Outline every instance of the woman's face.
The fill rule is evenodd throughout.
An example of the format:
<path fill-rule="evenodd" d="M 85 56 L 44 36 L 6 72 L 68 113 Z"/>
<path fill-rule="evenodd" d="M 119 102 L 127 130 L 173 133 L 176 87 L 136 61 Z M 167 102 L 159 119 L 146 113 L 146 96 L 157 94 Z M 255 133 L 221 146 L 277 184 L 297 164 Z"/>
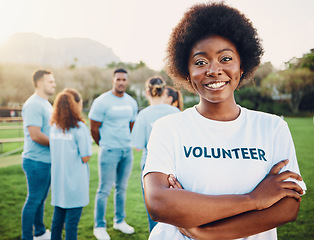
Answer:
<path fill-rule="evenodd" d="M 193 87 L 198 93 L 202 99 L 211 103 L 219 103 L 227 101 L 234 101 L 233 93 L 238 86 L 242 72 L 240 56 L 234 44 L 227 39 L 219 36 L 210 36 L 196 43 L 191 51 L 188 63 L 189 76 Z"/>

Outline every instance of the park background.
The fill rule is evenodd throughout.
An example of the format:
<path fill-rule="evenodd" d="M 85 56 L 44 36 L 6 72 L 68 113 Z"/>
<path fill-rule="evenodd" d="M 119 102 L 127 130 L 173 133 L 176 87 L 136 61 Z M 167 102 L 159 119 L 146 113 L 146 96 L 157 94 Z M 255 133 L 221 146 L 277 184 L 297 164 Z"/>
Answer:
<path fill-rule="evenodd" d="M 173 82 L 163 70 L 164 49 L 171 29 L 181 17 L 184 10 L 195 2 L 191 0 L 155 1 L 132 0 L 128 1 L 120 0 L 115 1 L 83 0 L 74 1 L 0 0 L 0 97 L 0 119 L 5 120 L 0 122 L 0 140 L 16 139 L 16 142 L 1 143 L 0 162 L 0 240 L 20 239 L 21 225 L 21 210 L 27 195 L 25 177 L 21 167 L 21 153 L 24 143 L 18 140 L 23 137 L 22 122 L 9 120 L 20 120 L 20 110 L 23 103 L 34 91 L 31 78 L 34 71 L 40 67 L 53 71 L 57 84 L 56 93 L 69 86 L 79 90 L 84 100 L 84 112 L 86 116 L 94 99 L 102 93 L 111 89 L 111 81 L 113 72 L 116 67 L 124 67 L 129 71 L 130 84 L 127 92 L 135 98 L 141 110 L 148 105 L 144 92 L 144 83 L 151 76 L 160 75 L 172 86 Z M 226 2 L 244 11 L 256 26 L 266 51 L 253 79 L 244 83 L 235 95 L 238 104 L 247 108 L 266 112 L 282 116 L 288 123 L 294 140 L 301 173 L 308 187 L 307 193 L 302 199 L 298 221 L 279 227 L 279 239 L 314 239 L 314 196 L 313 191 L 314 173 L 314 45 L 314 17 L 312 13 L 314 2 L 307 0 L 266 1 L 230 0 Z M 142 199 L 140 183 L 140 161 L 141 153 L 134 152 L 134 163 L 127 194 L 127 220 L 135 229 L 135 235 L 126 236 L 109 227 L 109 233 L 113 239 L 148 239 L 148 231 L 145 208 Z M 98 147 L 93 145 L 94 152 L 90 162 L 91 179 L 90 184 L 90 204 L 84 208 L 79 227 L 79 239 L 94 239 L 92 233 L 94 199 L 98 183 L 97 154 Z M 183 90 L 185 109 L 198 103 L 198 96 Z M 46 202 L 45 224 L 50 228 L 53 209 L 50 204 L 50 194 Z M 112 194 L 108 204 L 107 222 L 112 227 L 113 212 Z M 55 101 L 53 96 L 50 101 Z"/>

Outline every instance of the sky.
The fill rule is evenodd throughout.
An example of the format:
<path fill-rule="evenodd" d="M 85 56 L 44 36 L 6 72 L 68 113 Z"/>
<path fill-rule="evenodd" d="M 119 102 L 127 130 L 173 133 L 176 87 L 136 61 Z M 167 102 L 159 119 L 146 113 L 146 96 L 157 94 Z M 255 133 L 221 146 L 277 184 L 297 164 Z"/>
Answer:
<path fill-rule="evenodd" d="M 45 37 L 57 39 L 78 37 L 91 39 L 101 43 L 110 48 L 122 61 L 137 63 L 142 60 L 151 68 L 158 71 L 163 68 L 163 60 L 165 56 L 165 51 L 169 35 L 187 9 L 195 3 L 208 2 L 203 0 L 89 0 L 0 0 L 0 43 L 15 33 L 24 32 L 33 32 Z M 294 57 L 300 57 L 314 47 L 314 0 L 224 0 L 227 4 L 237 8 L 249 18 L 258 32 L 265 50 L 262 62 L 270 62 L 277 68 L 282 68 L 285 62 Z"/>

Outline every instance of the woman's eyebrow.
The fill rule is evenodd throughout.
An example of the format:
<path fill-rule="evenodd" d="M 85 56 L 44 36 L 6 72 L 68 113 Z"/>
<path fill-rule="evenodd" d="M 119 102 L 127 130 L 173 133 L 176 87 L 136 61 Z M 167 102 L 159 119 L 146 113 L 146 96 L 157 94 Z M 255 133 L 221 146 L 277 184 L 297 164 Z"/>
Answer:
<path fill-rule="evenodd" d="M 197 52 L 191 57 L 193 58 L 198 55 L 205 55 L 207 53 L 205 52 Z"/>
<path fill-rule="evenodd" d="M 219 51 L 218 49 L 217 54 L 219 54 L 225 51 L 230 51 L 234 53 L 235 52 L 231 49 L 229 48 L 225 48 L 220 50 Z M 206 55 L 206 52 L 197 52 L 191 57 L 193 58 L 198 55 Z"/>
<path fill-rule="evenodd" d="M 225 51 L 230 51 L 234 53 L 234 51 L 233 50 L 229 48 L 224 48 L 226 49 L 222 49 L 218 51 L 217 50 L 217 54 L 221 53 Z"/>

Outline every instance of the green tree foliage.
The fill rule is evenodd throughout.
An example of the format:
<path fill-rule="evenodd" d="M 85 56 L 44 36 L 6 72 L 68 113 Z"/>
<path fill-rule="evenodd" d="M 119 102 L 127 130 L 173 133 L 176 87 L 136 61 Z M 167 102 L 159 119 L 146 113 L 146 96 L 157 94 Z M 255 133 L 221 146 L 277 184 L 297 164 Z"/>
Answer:
<path fill-rule="evenodd" d="M 146 64 L 142 61 L 138 62 L 140 63 L 132 63 L 116 62 L 112 62 L 108 64 L 107 63 L 107 68 L 113 69 L 116 68 L 124 68 L 130 70 L 134 70 L 144 67 L 146 67 Z"/>
<path fill-rule="evenodd" d="M 312 70 L 310 71 L 314 71 L 314 49 L 311 49 L 309 53 L 304 54 L 302 58 L 294 58 L 289 61 L 286 63 L 287 67 L 287 68 L 292 69 L 306 68 Z"/>
<path fill-rule="evenodd" d="M 255 74 L 253 82 L 257 87 L 260 87 L 261 85 L 262 80 L 266 78 L 267 76 L 275 71 L 273 66 L 270 62 L 266 62 L 266 63 L 260 65 L 256 71 Z"/>
<path fill-rule="evenodd" d="M 34 71 L 40 68 L 46 69 L 52 71 L 55 77 L 57 85 L 56 90 L 56 94 L 65 88 L 75 88 L 81 93 L 84 103 L 84 107 L 89 109 L 94 99 L 102 93 L 111 89 L 112 85 L 113 69 L 109 68 L 104 69 L 97 67 L 78 67 L 80 66 L 71 67 L 67 66 L 56 68 L 48 66 L 41 66 L 18 64 L 0 64 L 0 105 L 5 106 L 18 104 L 22 105 L 25 101 L 34 91 L 32 83 L 32 76 Z M 147 106 L 144 90 L 144 82 L 150 77 L 156 75 L 162 75 L 169 83 L 169 80 L 164 72 L 159 73 L 147 67 L 145 63 L 141 62 L 137 64 L 134 64 L 134 69 L 130 64 L 118 65 L 114 67 L 125 67 L 129 73 L 130 82 L 129 91 L 134 95 L 135 99 L 139 101 L 139 105 Z M 51 100 L 53 103 L 53 96 Z"/>
<path fill-rule="evenodd" d="M 21 103 L 26 100 L 24 96 L 30 96 L 34 90 L 31 77 L 36 66 L 30 65 L 4 64 L 0 64 L 0 77 L 1 81 L 0 94 L 0 105 L 4 106 L 13 103 Z"/>
<path fill-rule="evenodd" d="M 270 74 L 263 80 L 262 85 L 262 93 L 270 95 L 274 98 L 285 99 L 289 100 L 290 105 L 294 113 L 299 113 L 300 104 L 304 96 L 305 96 L 314 90 L 314 48 L 308 53 L 304 54 L 302 58 L 293 58 L 288 62 L 286 64 L 287 69 L 280 71 L 276 73 Z"/>
<path fill-rule="evenodd" d="M 268 75 L 268 76 L 263 82 L 263 93 L 272 95 L 274 99 L 275 98 L 281 99 L 289 99 L 291 107 L 294 113 L 298 113 L 300 103 L 303 97 L 308 93 L 314 89 L 314 74 L 310 69 L 306 68 L 299 68 L 294 70 L 290 68 L 279 72 L 275 74 Z"/>

